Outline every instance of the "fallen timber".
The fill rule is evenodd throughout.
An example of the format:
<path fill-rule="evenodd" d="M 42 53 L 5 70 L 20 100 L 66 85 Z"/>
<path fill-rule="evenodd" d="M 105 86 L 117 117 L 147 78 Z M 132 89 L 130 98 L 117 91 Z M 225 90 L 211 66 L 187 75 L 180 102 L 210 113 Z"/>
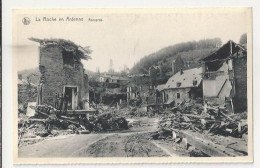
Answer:
<path fill-rule="evenodd" d="M 192 153 L 197 153 L 200 157 L 211 156 L 221 157 L 225 156 L 229 156 L 233 157 L 238 156 L 243 156 L 247 155 L 247 131 L 248 133 L 247 117 L 246 113 L 228 115 L 227 109 L 220 107 L 209 107 L 205 109 L 202 104 L 196 104 L 188 102 L 189 103 L 181 103 L 183 105 L 172 108 L 165 116 L 160 119 L 159 126 L 160 130 L 152 135 L 153 139 L 173 140 L 175 143 L 184 145 L 184 147 Z M 192 151 L 197 150 L 194 152 Z"/>
<path fill-rule="evenodd" d="M 238 152 L 233 149 L 227 147 L 219 144 L 214 143 L 214 142 L 207 139 L 204 139 L 198 136 L 191 135 L 189 131 L 179 130 L 175 130 L 177 129 L 173 130 L 173 134 L 177 135 L 175 136 L 177 137 L 172 139 L 176 141 L 179 137 L 179 141 L 186 143 L 184 144 L 187 149 L 187 150 L 192 146 L 209 156 L 220 157 L 230 156 L 231 157 L 240 156 L 244 156 L 244 153 L 247 153 L 245 152 Z"/>
<path fill-rule="evenodd" d="M 55 136 L 60 133 L 71 134 L 88 134 L 92 132 L 112 131 L 117 130 L 128 129 L 128 124 L 125 118 L 117 116 L 109 112 L 105 114 L 98 114 L 98 110 L 65 110 L 67 111 L 58 110 L 51 106 L 47 105 L 40 105 L 38 106 L 30 106 L 35 112 L 34 116 L 33 116 L 19 120 L 19 144 L 26 136 L 35 137 L 39 136 L 40 137 Z M 27 138 L 26 140 L 31 140 Z M 30 139 L 34 140 L 35 138 Z M 27 135 L 24 137 L 22 136 Z"/>

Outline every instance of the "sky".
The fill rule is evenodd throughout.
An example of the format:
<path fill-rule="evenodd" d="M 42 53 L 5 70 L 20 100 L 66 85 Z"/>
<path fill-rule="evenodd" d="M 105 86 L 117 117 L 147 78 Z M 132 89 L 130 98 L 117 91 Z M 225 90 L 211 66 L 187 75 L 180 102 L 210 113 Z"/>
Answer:
<path fill-rule="evenodd" d="M 168 10 L 149 11 L 131 10 L 108 12 L 101 11 L 97 12 L 85 11 L 64 11 L 60 12 L 42 11 L 35 11 L 27 12 L 21 11 L 16 13 L 13 18 L 13 58 L 16 63 L 17 71 L 37 67 L 39 63 L 39 44 L 27 39 L 33 37 L 41 39 L 52 38 L 60 38 L 72 41 L 81 46 L 89 46 L 93 51 L 91 55 L 92 59 L 87 61 L 83 61 L 85 69 L 96 71 L 98 67 L 101 72 L 108 71 L 110 59 L 113 59 L 114 69 L 117 71 L 121 70 L 125 64 L 129 69 L 143 57 L 168 46 L 183 42 L 220 37 L 223 44 L 229 40 L 238 42 L 241 35 L 249 30 L 247 10 L 240 8 L 232 10 L 226 10 L 220 9 L 192 9 L 186 10 L 182 9 L 166 11 Z M 54 18 L 63 18 L 72 17 L 83 18 L 83 21 L 43 21 L 43 17 Z M 28 17 L 31 21 L 29 25 L 25 25 L 21 22 L 24 17 Z M 102 19 L 102 21 L 89 21 L 94 19 Z M 41 19 L 41 21 L 36 21 L 36 18 Z"/>

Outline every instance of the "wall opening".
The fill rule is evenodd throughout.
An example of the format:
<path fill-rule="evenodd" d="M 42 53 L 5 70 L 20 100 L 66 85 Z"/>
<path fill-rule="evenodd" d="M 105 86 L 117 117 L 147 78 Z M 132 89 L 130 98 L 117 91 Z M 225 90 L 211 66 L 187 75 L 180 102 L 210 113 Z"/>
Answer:
<path fill-rule="evenodd" d="M 73 58 L 72 53 L 64 51 L 62 53 L 63 60 L 63 64 L 65 65 L 69 65 L 73 66 L 74 65 L 74 61 Z"/>
<path fill-rule="evenodd" d="M 77 109 L 78 95 L 78 90 L 77 86 L 64 86 L 64 94 L 65 100 L 67 104 L 67 109 L 70 110 L 75 110 Z"/>

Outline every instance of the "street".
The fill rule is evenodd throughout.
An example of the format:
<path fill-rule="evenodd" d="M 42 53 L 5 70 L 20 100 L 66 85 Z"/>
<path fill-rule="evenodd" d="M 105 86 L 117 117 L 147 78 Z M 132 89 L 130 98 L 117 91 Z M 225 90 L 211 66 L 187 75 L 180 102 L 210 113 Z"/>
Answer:
<path fill-rule="evenodd" d="M 172 142 L 170 145 L 165 142 L 161 142 L 152 140 L 150 136 L 151 132 L 156 131 L 158 122 L 158 118 L 150 118 L 144 117 L 134 121 L 136 124 L 128 130 L 112 132 L 84 134 L 80 135 L 76 134 L 70 135 L 65 135 L 54 137 L 48 138 L 40 142 L 31 145 L 23 146 L 19 148 L 19 157 L 32 157 L 36 158 L 47 157 L 158 157 L 177 156 L 180 154 L 185 154 L 182 152 L 180 153 L 180 150 L 176 151 L 176 146 L 174 147 Z"/>

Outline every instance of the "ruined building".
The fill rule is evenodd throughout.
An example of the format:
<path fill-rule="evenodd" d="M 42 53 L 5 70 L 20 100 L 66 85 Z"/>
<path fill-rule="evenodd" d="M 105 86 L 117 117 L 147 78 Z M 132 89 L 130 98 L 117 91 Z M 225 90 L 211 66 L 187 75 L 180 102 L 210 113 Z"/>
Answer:
<path fill-rule="evenodd" d="M 150 84 L 149 84 L 151 88 L 155 88 L 159 83 L 159 79 L 162 75 L 162 70 L 160 65 L 158 66 L 153 65 L 153 67 L 152 65 L 149 69 L 149 78 Z"/>
<path fill-rule="evenodd" d="M 208 101 L 209 103 L 222 104 L 226 105 L 230 110 L 232 112 L 242 112 L 247 110 L 247 53 L 246 49 L 242 46 L 232 41 L 229 41 L 216 51 L 203 59 L 202 58 L 203 64 L 203 93 L 204 99 Z"/>
<path fill-rule="evenodd" d="M 81 61 L 83 59 L 88 60 L 90 52 L 89 48 L 84 48 L 75 44 L 73 42 L 61 39 L 46 39 L 42 40 L 40 39 L 30 38 L 30 40 L 40 43 L 39 50 L 40 57 L 39 60 L 39 69 L 41 73 L 40 82 L 38 89 L 37 105 L 45 104 L 54 106 L 57 99 L 57 97 L 66 97 L 68 104 L 68 110 L 88 109 L 89 105 L 89 95 L 88 76 L 84 73 L 84 69 L 83 65 Z"/>
<path fill-rule="evenodd" d="M 181 70 L 181 69 L 184 70 L 195 68 L 199 66 L 198 64 L 199 63 L 191 60 L 190 61 L 186 60 L 183 60 L 181 56 L 179 55 L 172 61 L 171 66 L 172 72 L 168 74 L 170 74 L 170 76 L 171 76 L 175 74 Z"/>

